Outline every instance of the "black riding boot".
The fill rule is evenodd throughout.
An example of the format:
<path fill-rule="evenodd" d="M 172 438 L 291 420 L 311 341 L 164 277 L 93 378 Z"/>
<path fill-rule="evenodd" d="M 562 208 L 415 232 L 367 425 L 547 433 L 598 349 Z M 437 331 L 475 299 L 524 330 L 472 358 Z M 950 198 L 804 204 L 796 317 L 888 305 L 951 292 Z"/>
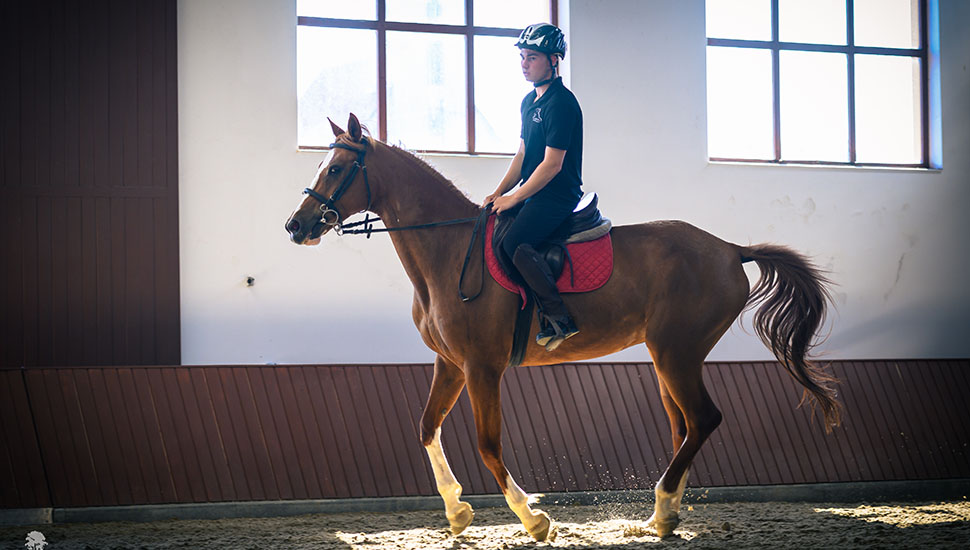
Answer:
<path fill-rule="evenodd" d="M 563 302 L 556 286 L 555 280 L 547 263 L 530 244 L 521 244 L 516 249 L 513 258 L 513 263 L 535 296 L 539 307 L 540 330 L 536 339 L 538 344 L 546 347 L 547 351 L 554 351 L 563 341 L 579 332 L 569 314 Z"/>

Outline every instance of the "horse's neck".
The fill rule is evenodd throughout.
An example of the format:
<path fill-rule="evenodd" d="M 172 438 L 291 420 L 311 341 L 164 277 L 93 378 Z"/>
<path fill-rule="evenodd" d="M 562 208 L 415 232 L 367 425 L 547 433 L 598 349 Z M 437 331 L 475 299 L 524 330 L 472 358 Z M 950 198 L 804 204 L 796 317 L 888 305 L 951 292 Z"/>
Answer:
<path fill-rule="evenodd" d="M 402 227 L 475 216 L 478 212 L 478 207 L 466 198 L 447 180 L 399 152 L 388 150 L 383 152 L 389 162 L 383 163 L 379 178 L 381 182 L 374 210 L 389 228 Z M 420 282 L 427 284 L 432 279 L 449 274 L 454 270 L 446 268 L 450 262 L 460 262 L 468 240 L 457 236 L 470 236 L 473 223 L 452 226 L 391 232 L 391 239 L 409 277 L 417 288 Z"/>

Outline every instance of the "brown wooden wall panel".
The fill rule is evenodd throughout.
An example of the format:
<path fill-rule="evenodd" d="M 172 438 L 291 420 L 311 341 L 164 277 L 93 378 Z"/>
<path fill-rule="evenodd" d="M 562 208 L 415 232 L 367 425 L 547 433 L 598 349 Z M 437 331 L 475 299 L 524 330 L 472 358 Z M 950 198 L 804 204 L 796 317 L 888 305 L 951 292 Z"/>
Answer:
<path fill-rule="evenodd" d="M 69 506 L 435 495 L 434 479 L 419 439 L 419 422 L 433 372 L 430 365 L 339 365 L 331 366 L 80 367 L 0 369 L 0 482 L 2 507 Z M 970 361 L 958 361 L 846 361 L 833 363 L 845 409 L 844 424 L 828 435 L 808 407 L 797 408 L 801 388 L 775 363 L 709 363 L 705 370 L 706 385 L 725 418 L 698 456 L 691 473 L 690 486 L 762 485 L 852 481 L 970 478 L 970 426 L 963 403 L 970 389 Z M 503 384 L 504 457 L 513 476 L 530 492 L 651 489 L 672 454 L 669 428 L 651 364 L 568 364 L 559 366 L 518 368 L 508 373 Z M 470 404 L 463 394 L 443 428 L 442 439 L 450 462 L 466 494 L 497 493 L 497 484 L 480 462 Z"/>
<path fill-rule="evenodd" d="M 21 370 L 0 370 L 0 508 L 29 508 L 51 506 L 51 500 L 48 491 L 48 483 L 33 423 L 31 410 Z"/>
<path fill-rule="evenodd" d="M 0 330 L 0 366 L 175 364 L 179 363 L 177 144 L 177 42 L 175 0 L 122 1 L 44 0 L 0 3 L 0 69 L 4 75 L 0 82 L 0 193 L 2 234 L 0 252 L 8 269 L 0 270 Z"/>

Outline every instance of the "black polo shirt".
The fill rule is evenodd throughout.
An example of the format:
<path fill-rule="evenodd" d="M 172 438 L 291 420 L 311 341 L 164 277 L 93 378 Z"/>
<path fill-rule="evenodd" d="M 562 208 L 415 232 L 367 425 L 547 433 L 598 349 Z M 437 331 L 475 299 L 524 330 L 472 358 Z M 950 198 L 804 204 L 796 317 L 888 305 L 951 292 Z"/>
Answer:
<path fill-rule="evenodd" d="M 523 100 L 520 108 L 522 119 L 521 137 L 524 141 L 525 151 L 521 174 L 522 181 L 526 182 L 544 158 L 546 146 L 566 151 L 561 171 L 543 188 L 532 197 L 538 200 L 577 204 L 582 195 L 581 180 L 583 136 L 583 125 L 581 108 L 573 93 L 565 87 L 560 76 L 554 80 L 544 94 L 536 101 L 537 92 L 533 90 Z"/>

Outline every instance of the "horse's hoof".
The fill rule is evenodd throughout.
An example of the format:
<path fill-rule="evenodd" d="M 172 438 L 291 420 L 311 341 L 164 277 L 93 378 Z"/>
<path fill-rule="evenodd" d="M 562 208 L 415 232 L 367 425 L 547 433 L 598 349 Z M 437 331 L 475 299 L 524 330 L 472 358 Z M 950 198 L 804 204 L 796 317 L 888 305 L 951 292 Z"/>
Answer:
<path fill-rule="evenodd" d="M 654 529 L 656 532 L 658 537 L 665 538 L 671 535 L 680 522 L 679 516 L 675 515 L 669 518 L 658 520 L 655 513 L 647 520 L 647 526 Z"/>
<path fill-rule="evenodd" d="M 530 535 L 537 541 L 544 541 L 549 537 L 552 523 L 548 515 L 544 512 L 540 510 L 535 510 L 533 516 L 535 519 L 533 526 L 527 528 Z"/>
<path fill-rule="evenodd" d="M 471 523 L 474 517 L 474 512 L 471 506 L 466 502 L 460 502 L 458 512 L 453 516 L 448 518 L 451 526 L 452 535 L 457 535 L 464 531 Z"/>

